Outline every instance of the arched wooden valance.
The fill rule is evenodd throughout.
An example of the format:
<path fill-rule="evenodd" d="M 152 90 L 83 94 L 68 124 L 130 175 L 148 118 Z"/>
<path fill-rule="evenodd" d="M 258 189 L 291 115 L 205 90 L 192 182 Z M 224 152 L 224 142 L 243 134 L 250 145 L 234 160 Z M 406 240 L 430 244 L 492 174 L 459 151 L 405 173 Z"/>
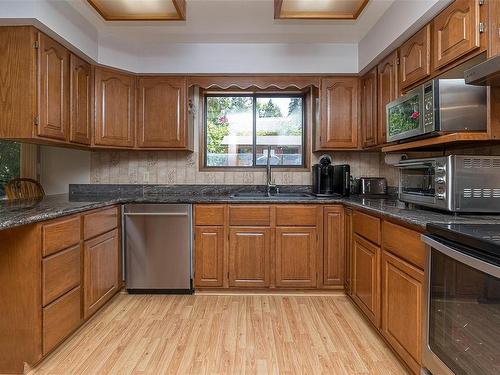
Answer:
<path fill-rule="evenodd" d="M 316 76 L 293 76 L 251 75 L 243 76 L 192 76 L 188 78 L 188 86 L 198 86 L 203 89 L 208 90 L 226 90 L 230 89 L 251 90 L 257 89 L 264 90 L 272 89 L 287 90 L 303 90 L 313 86 L 319 87 L 320 81 L 320 77 Z"/>

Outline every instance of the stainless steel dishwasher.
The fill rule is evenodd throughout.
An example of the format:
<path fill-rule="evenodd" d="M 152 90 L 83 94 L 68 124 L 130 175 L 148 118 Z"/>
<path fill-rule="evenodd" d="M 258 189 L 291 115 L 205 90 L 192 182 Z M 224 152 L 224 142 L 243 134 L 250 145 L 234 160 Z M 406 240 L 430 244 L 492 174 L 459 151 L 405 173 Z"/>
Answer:
<path fill-rule="evenodd" d="M 180 204 L 128 204 L 123 207 L 124 229 L 124 270 L 126 287 L 129 293 L 169 293 L 188 294 L 192 293 L 192 205 Z"/>

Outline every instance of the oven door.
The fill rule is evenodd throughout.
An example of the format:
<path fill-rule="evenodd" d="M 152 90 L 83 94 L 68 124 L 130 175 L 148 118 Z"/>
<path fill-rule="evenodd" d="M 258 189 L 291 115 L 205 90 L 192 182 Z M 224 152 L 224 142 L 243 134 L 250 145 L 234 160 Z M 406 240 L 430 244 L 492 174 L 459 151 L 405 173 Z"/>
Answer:
<path fill-rule="evenodd" d="M 436 195 L 444 190 L 443 184 L 437 186 L 436 165 L 436 161 L 432 160 L 416 160 L 418 161 L 404 162 L 397 165 L 400 171 L 399 192 L 399 199 L 406 202 L 442 208 L 446 208 L 446 202 L 442 199 L 439 203 Z"/>
<path fill-rule="evenodd" d="M 386 105 L 386 116 L 387 140 L 390 142 L 418 136 L 424 134 L 424 126 L 423 89 L 422 87 L 418 87 L 405 95 Z"/>
<path fill-rule="evenodd" d="M 467 254 L 428 236 L 422 236 L 428 247 L 428 256 L 426 268 L 426 280 L 423 310 L 423 337 L 422 358 L 423 366 L 434 375 L 448 374 L 465 375 L 487 375 L 500 374 L 500 267 Z"/>

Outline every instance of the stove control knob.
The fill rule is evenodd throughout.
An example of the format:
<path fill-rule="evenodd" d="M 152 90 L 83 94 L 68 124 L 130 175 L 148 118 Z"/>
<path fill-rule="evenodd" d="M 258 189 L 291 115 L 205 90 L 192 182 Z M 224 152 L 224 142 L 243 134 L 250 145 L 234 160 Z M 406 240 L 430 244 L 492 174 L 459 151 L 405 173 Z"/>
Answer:
<path fill-rule="evenodd" d="M 436 198 L 439 200 L 444 200 L 445 198 L 445 193 L 438 193 L 437 195 L 436 193 Z"/>
<path fill-rule="evenodd" d="M 445 178 L 443 177 L 437 177 L 436 179 L 435 177 L 435 182 L 439 184 L 444 184 L 445 182 Z"/>

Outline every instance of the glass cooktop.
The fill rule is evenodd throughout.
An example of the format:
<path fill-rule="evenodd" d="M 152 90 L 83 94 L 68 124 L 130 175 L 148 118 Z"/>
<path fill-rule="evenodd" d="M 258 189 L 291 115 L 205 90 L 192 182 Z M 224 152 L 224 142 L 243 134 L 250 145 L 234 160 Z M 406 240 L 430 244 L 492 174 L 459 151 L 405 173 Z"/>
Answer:
<path fill-rule="evenodd" d="M 489 224 L 428 224 L 427 229 L 428 233 L 451 242 L 497 258 L 500 258 L 500 224 Z"/>

